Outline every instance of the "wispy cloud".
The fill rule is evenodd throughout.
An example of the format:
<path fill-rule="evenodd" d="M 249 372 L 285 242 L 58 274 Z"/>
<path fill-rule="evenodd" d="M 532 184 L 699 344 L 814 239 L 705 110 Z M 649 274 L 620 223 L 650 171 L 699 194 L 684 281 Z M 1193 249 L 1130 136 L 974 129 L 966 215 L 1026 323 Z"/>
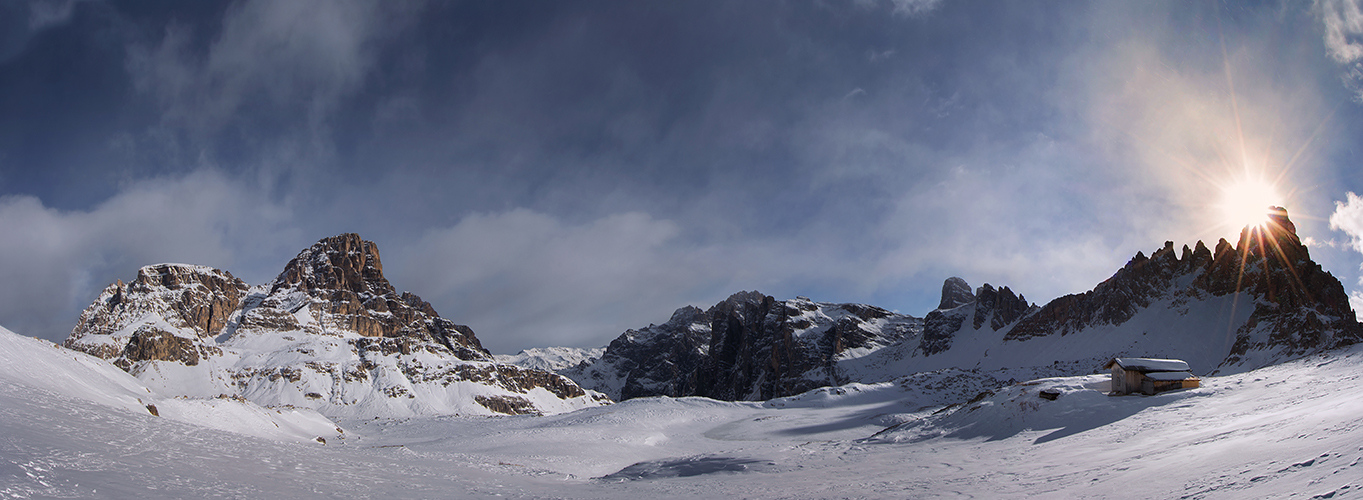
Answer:
<path fill-rule="evenodd" d="M 13 0 L 0 4 L 0 40 L 0 63 L 21 54 L 34 36 L 46 30 L 67 24 L 71 19 L 78 3 L 92 0 Z"/>
<path fill-rule="evenodd" d="M 1355 93 L 1355 99 L 1363 103 L 1363 64 L 1359 63 L 1363 56 L 1363 8 L 1358 0 L 1322 0 L 1316 4 L 1324 29 L 1324 40 L 1328 55 L 1343 68 L 1342 79 L 1347 87 Z"/>
<path fill-rule="evenodd" d="M 877 7 L 888 4 L 891 8 L 891 12 L 896 15 L 911 17 L 916 17 L 928 14 L 939 6 L 943 0 L 856 0 L 857 4 L 863 7 Z"/>
<path fill-rule="evenodd" d="M 1350 245 L 1355 251 L 1363 253 L 1363 198 L 1352 192 L 1347 192 L 1345 201 L 1335 201 L 1336 208 L 1329 218 L 1329 226 L 1331 230 L 1340 231 L 1346 234 L 1350 240 Z"/>
<path fill-rule="evenodd" d="M 251 151 L 285 149 L 308 155 L 328 155 L 333 149 L 331 132 L 335 115 L 343 100 L 355 96 L 374 69 L 382 41 L 408 24 L 421 4 L 376 2 L 368 0 L 275 2 L 259 0 L 248 0 L 230 5 L 219 26 L 210 27 L 170 24 L 154 44 L 133 43 L 128 50 L 127 68 L 137 89 L 159 102 L 163 127 L 189 132 L 189 149 L 194 155 L 215 154 L 214 141 L 226 136 L 229 145 L 239 148 L 241 142 L 251 143 Z M 208 35 L 195 30 L 217 33 L 206 46 L 198 41 Z M 243 152 L 228 149 L 224 155 L 239 155 Z"/>

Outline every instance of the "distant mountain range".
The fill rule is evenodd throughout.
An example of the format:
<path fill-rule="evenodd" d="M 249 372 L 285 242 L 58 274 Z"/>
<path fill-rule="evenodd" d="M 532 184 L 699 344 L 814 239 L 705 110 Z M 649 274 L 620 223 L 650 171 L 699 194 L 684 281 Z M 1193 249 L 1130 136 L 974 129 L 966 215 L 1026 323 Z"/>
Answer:
<path fill-rule="evenodd" d="M 584 386 L 620 400 L 651 396 L 701 396 L 729 400 L 761 400 L 794 395 L 820 386 L 888 381 L 908 374 L 952 368 L 971 370 L 1005 381 L 1093 373 L 1109 358 L 1124 356 L 1181 358 L 1200 374 L 1240 372 L 1359 342 L 1363 333 L 1340 282 L 1310 259 L 1284 209 L 1277 209 L 1263 226 L 1245 227 L 1236 246 L 1222 239 L 1211 251 L 1201 241 L 1176 253 L 1171 241 L 1147 257 L 1139 252 L 1124 267 L 1090 291 L 1061 297 L 1038 307 L 1007 287 L 984 285 L 973 291 L 962 278 L 946 279 L 939 307 L 920 319 L 869 305 L 820 303 L 801 297 L 783 302 L 757 292 L 740 292 L 706 310 L 689 306 L 678 309 L 667 323 L 625 332 L 609 344 L 599 358 L 559 371 Z"/>
<path fill-rule="evenodd" d="M 545 414 L 648 396 L 701 396 L 724 400 L 770 400 L 828 386 L 889 381 L 924 372 L 968 373 L 974 388 L 1042 377 L 1093 373 L 1113 356 L 1184 358 L 1197 374 L 1240 372 L 1359 342 L 1363 335 L 1340 282 L 1314 262 L 1281 208 L 1262 226 L 1246 227 L 1235 246 L 1223 239 L 1211 250 L 1202 243 L 1176 251 L 1171 241 L 1148 256 L 1138 252 L 1124 267 L 1089 291 L 1034 305 L 1008 287 L 971 287 L 961 277 L 945 279 L 938 308 L 919 318 L 864 304 L 818 302 L 802 297 L 782 301 L 755 291 L 739 292 L 709 308 L 681 307 L 663 324 L 628 330 L 602 349 L 540 348 L 495 358 L 483 348 L 471 329 L 439 316 L 432 306 L 411 293 L 399 293 L 383 276 L 377 246 L 351 233 L 324 239 L 294 257 L 272 283 L 250 286 L 225 271 L 201 266 L 166 264 L 143 267 L 132 283 L 114 282 L 85 310 L 65 345 L 110 361 L 164 396 L 238 397 L 263 406 L 290 405 L 315 409 L 330 418 L 446 414 Z"/>

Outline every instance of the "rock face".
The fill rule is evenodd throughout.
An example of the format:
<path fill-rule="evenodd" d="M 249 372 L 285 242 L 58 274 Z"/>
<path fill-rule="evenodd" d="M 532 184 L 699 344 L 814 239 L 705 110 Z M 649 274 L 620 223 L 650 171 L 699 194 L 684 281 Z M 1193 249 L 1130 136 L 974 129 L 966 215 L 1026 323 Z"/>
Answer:
<path fill-rule="evenodd" d="M 589 387 L 621 400 L 649 396 L 701 396 L 727 400 L 761 400 L 797 394 L 822 386 L 846 383 L 838 364 L 842 359 L 917 336 L 921 320 L 866 305 L 817 303 L 802 297 L 782 302 L 757 292 L 739 292 L 705 311 L 691 306 L 679 308 L 665 324 L 627 331 L 610 343 L 601 358 L 561 372 Z"/>
<path fill-rule="evenodd" d="M 66 345 L 112 361 L 126 370 L 135 362 L 149 360 L 177 361 L 191 366 L 197 364 L 200 358 L 219 353 L 210 340 L 222 333 L 248 290 L 247 285 L 227 272 L 207 267 L 176 264 L 161 264 L 141 268 L 136 279 L 126 285 L 120 280 L 106 288 L 98 299 L 83 312 Z"/>
<path fill-rule="evenodd" d="M 1231 367 L 1248 362 L 1260 366 L 1265 359 L 1280 360 L 1363 341 L 1363 331 L 1356 319 L 1341 283 L 1309 258 L 1309 251 L 1301 242 L 1285 209 L 1274 207 L 1267 223 L 1244 228 L 1235 247 L 1222 238 L 1212 252 L 1199 240 L 1193 250 L 1184 245 L 1178 253 L 1170 241 L 1147 258 L 1140 252 L 1119 271 L 1089 292 L 1058 298 L 1018 324 L 1005 339 L 1019 341 L 1042 335 L 1071 335 L 1102 325 L 1121 326 L 1139 312 L 1165 300 L 1180 308 L 1191 301 L 1221 297 L 1244 297 L 1250 299 L 1248 319 L 1233 325 L 1234 345 L 1218 366 Z"/>
<path fill-rule="evenodd" d="M 955 336 L 969 320 L 974 329 L 988 328 L 993 331 L 1010 326 L 1025 315 L 1035 311 L 1036 306 L 1028 302 L 1023 296 L 1015 294 L 1006 286 L 996 290 L 991 284 L 982 285 L 970 296 L 969 285 L 960 277 L 950 277 L 943 284 L 942 298 L 938 309 L 931 312 L 924 318 L 924 326 L 917 350 L 924 356 L 930 356 L 950 349 Z"/>
<path fill-rule="evenodd" d="M 294 257 L 272 283 L 251 287 L 226 272 L 202 266 L 167 264 L 143 267 L 134 282 L 112 284 L 84 312 L 65 345 L 109 360 L 165 393 L 200 397 L 241 396 L 263 405 L 289 404 L 314 408 L 329 416 L 399 416 L 422 414 L 550 413 L 600 404 L 606 399 L 586 392 L 567 378 L 547 371 L 496 363 L 469 328 L 440 317 L 430 305 L 412 293 L 398 293 L 384 277 L 377 246 L 352 233 L 324 239 Z"/>
<path fill-rule="evenodd" d="M 982 286 L 973 290 L 961 277 L 945 280 L 939 307 L 920 321 L 870 306 L 814 303 L 802 298 L 782 302 L 754 292 L 739 293 L 705 311 L 692 307 L 679 309 L 666 324 L 626 332 L 610 344 L 601 359 L 559 372 L 620 399 L 653 395 L 713 397 L 719 399 L 770 399 L 824 385 L 883 382 L 909 374 L 954 369 L 986 374 L 996 381 L 1090 374 L 1114 357 L 1182 358 L 1200 375 L 1245 371 L 1363 341 L 1363 325 L 1357 322 L 1341 283 L 1310 259 L 1284 209 L 1276 209 L 1266 224 L 1245 228 L 1235 246 L 1223 239 L 1211 250 L 1201 242 L 1177 252 L 1171 241 L 1147 257 L 1139 252 L 1120 270 L 1088 292 L 1060 297 L 1039 308 L 1007 287 Z"/>
<path fill-rule="evenodd" d="M 439 344 L 458 359 L 469 361 L 490 359 L 490 355 L 481 345 L 470 328 L 440 317 L 428 303 L 411 293 L 398 293 L 383 276 L 377 246 L 351 233 L 320 240 L 291 260 L 263 297 L 253 297 L 243 305 L 243 315 L 238 329 L 245 332 L 260 331 L 302 330 L 315 334 L 325 334 L 330 331 L 351 332 L 363 337 L 376 337 L 379 344 L 394 342 L 385 339 L 397 339 L 398 345 Z M 307 314 L 299 316 L 300 307 L 307 309 Z"/>

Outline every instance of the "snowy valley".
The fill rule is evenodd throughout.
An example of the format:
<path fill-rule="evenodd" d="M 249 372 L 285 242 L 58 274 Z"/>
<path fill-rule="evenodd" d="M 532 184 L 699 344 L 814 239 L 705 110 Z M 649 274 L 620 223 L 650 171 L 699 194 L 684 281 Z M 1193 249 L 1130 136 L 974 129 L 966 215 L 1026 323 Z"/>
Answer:
<path fill-rule="evenodd" d="M 548 498 L 730 497 L 751 498 L 1271 498 L 1353 498 L 1363 484 L 1363 401 L 1354 394 L 1363 372 L 1363 332 L 1338 281 L 1311 261 L 1284 212 L 1263 228 L 1246 230 L 1238 242 L 1140 254 L 1095 289 L 1037 306 L 1006 287 L 971 287 L 959 277 L 945 280 L 940 307 L 919 318 L 868 305 L 777 298 L 743 291 L 709 308 L 680 307 L 666 323 L 627 331 L 603 349 L 543 348 L 494 358 L 468 329 L 442 318 L 424 301 L 387 284 L 374 245 L 352 234 L 329 238 L 300 253 L 271 284 L 250 286 L 217 269 L 181 265 L 145 266 L 134 282 L 113 284 L 87 309 L 64 347 L 0 328 L 0 494 L 9 497 L 469 497 Z M 1144 396 L 1111 396 L 1105 361 L 1122 355 L 1182 358 L 1202 380 L 1200 387 Z"/>
<path fill-rule="evenodd" d="M 277 434 L 249 435 L 269 422 L 242 423 L 233 412 L 204 412 L 191 419 L 154 417 L 131 398 L 140 388 L 97 359 L 3 331 L 0 340 L 7 367 L 81 374 L 82 384 L 41 384 L 11 368 L 0 374 L 0 468 L 0 493 L 8 497 L 377 497 L 629 498 L 721 495 L 746 498 L 1019 498 L 1036 496 L 1102 498 L 1353 498 L 1363 486 L 1363 401 L 1354 394 L 1363 370 L 1363 351 L 1356 349 L 1319 355 L 1239 374 L 1204 378 L 1203 388 L 1151 396 L 1108 397 L 1103 375 L 1046 379 L 1010 386 L 965 405 L 938 409 L 971 390 L 972 374 L 950 370 L 876 384 L 852 384 L 764 402 L 725 402 L 702 398 L 644 398 L 552 416 L 470 417 L 444 416 L 338 421 L 345 431 L 323 444 Z M 1063 392 L 1054 402 L 1036 397 L 1046 387 Z M 58 361 L 41 357 L 46 352 L 62 353 Z M 167 399 L 142 399 L 164 405 Z"/>

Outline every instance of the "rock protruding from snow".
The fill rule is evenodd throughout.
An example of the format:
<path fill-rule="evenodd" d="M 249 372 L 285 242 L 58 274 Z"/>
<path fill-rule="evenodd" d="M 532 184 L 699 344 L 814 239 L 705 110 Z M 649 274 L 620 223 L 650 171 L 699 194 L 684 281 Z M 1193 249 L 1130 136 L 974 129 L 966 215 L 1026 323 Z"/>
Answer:
<path fill-rule="evenodd" d="M 975 301 L 975 295 L 973 294 L 969 285 L 965 280 L 959 277 L 951 277 L 946 279 L 943 285 L 941 295 L 941 300 L 938 306 L 939 310 L 952 309 Z"/>
<path fill-rule="evenodd" d="M 429 414 L 555 413 L 604 403 L 604 396 L 588 393 L 566 377 L 544 370 L 496 363 L 469 328 L 440 317 L 429 303 L 410 293 L 400 293 L 383 277 L 377 246 L 352 233 L 323 239 L 294 258 L 272 284 L 250 287 L 226 272 L 206 267 L 169 264 L 144 267 L 132 284 L 112 284 L 83 314 L 65 345 L 110 360 L 164 394 L 196 397 L 239 396 L 265 406 L 290 405 L 312 408 L 330 416 L 357 417 Z"/>
<path fill-rule="evenodd" d="M 619 400 L 652 396 L 702 396 L 726 400 L 763 400 L 797 394 L 822 386 L 846 383 L 837 365 L 843 360 L 859 356 L 917 334 L 922 320 L 866 305 L 818 303 L 802 297 L 781 301 L 754 291 L 736 293 L 707 310 L 689 306 L 678 309 L 667 323 L 629 331 L 612 341 L 601 358 L 592 363 L 560 371 L 587 387 L 607 394 Z"/>
<path fill-rule="evenodd" d="M 986 327 L 995 332 L 1010 326 L 1024 316 L 1034 311 L 1037 306 L 1028 302 L 1024 296 L 1016 294 L 1006 286 L 998 289 L 987 283 L 977 289 L 973 295 L 961 296 L 961 290 L 970 291 L 967 281 L 953 276 L 944 283 L 941 304 L 949 307 L 942 307 L 929 313 L 924 319 L 923 333 L 917 350 L 923 355 L 929 356 L 942 352 L 950 348 L 956 333 L 962 329 L 968 318 L 975 331 Z"/>
<path fill-rule="evenodd" d="M 399 293 L 383 276 L 377 246 L 352 233 L 324 239 L 303 251 L 286 265 L 284 270 L 271 285 L 267 294 L 244 307 L 239 331 L 246 333 L 257 331 L 302 330 L 327 336 L 330 332 L 343 332 L 384 339 L 407 339 L 398 341 L 378 340 L 379 344 L 396 343 L 400 350 L 410 350 L 420 344 L 438 344 L 460 359 L 490 361 L 492 356 L 483 348 L 471 329 L 440 317 L 428 302 L 411 293 Z M 307 315 L 299 316 L 301 309 L 306 309 Z"/>
<path fill-rule="evenodd" d="M 1363 341 L 1363 325 L 1357 322 L 1341 283 L 1311 260 L 1285 210 L 1277 208 L 1265 224 L 1245 228 L 1236 246 L 1223 239 L 1211 250 L 1202 242 L 1176 250 L 1171 241 L 1147 256 L 1139 251 L 1123 268 L 1088 292 L 1060 297 L 1039 308 L 1007 287 L 981 286 L 972 292 L 965 280 L 953 277 L 943 283 L 940 307 L 919 321 L 866 306 L 813 303 L 802 298 L 782 302 L 751 292 L 738 293 L 707 311 L 684 308 L 667 324 L 629 332 L 614 341 L 600 360 L 590 366 L 560 371 L 583 384 L 623 398 L 657 395 L 697 395 L 723 399 L 765 399 L 823 385 L 882 382 L 901 375 L 951 368 L 977 370 L 1002 380 L 1090 374 L 1114 357 L 1183 358 L 1197 375 L 1246 371 Z M 876 324 L 899 325 L 903 332 L 921 331 L 921 335 L 888 335 Z"/>
<path fill-rule="evenodd" d="M 1219 366 L 1250 369 L 1363 340 L 1363 329 L 1356 319 L 1341 283 L 1309 258 L 1309 250 L 1302 244 L 1285 209 L 1274 207 L 1269 220 L 1263 224 L 1244 228 L 1236 247 L 1221 239 L 1212 253 L 1200 240 L 1192 252 L 1185 245 L 1178 255 L 1171 241 L 1147 257 L 1139 252 L 1121 270 L 1089 292 L 1057 298 L 1011 329 L 1006 339 L 1015 342 L 1039 336 L 1077 334 L 1100 326 L 1121 326 L 1142 311 L 1167 300 L 1176 307 L 1213 297 L 1251 297 L 1253 309 L 1246 320 L 1227 326 L 1233 330 L 1234 344 Z"/>
<path fill-rule="evenodd" d="M 193 366 L 202 358 L 219 353 L 209 340 L 223 333 L 248 290 L 247 285 L 227 272 L 207 267 L 178 264 L 161 264 L 142 267 L 133 281 L 126 284 L 120 280 L 106 288 L 83 313 L 65 345 L 111 361 L 126 370 L 139 361 L 157 360 L 174 361 Z"/>
<path fill-rule="evenodd" d="M 51 395 L 87 401 L 147 418 L 159 418 L 183 422 L 199 426 L 282 441 L 323 442 L 344 432 L 335 423 L 313 410 L 292 407 L 268 408 L 237 398 L 171 398 L 153 391 L 138 380 L 105 360 L 63 348 L 46 341 L 20 336 L 0 326 L 0 363 L 5 369 L 0 372 L 0 385 L 15 384 L 44 391 Z M 177 266 L 170 274 L 180 271 L 197 272 L 190 266 Z M 185 283 L 180 281 L 166 286 L 179 286 Z"/>

